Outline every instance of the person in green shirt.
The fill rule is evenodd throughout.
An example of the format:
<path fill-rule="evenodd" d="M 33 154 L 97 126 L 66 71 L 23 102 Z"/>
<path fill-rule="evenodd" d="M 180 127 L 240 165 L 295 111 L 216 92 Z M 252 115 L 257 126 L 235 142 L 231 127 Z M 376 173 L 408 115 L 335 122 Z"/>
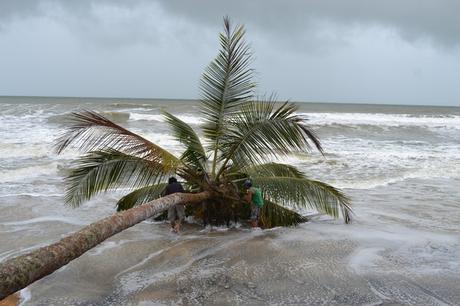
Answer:
<path fill-rule="evenodd" d="M 260 189 L 252 186 L 252 184 L 251 180 L 247 180 L 244 182 L 244 186 L 246 189 L 246 195 L 244 196 L 244 200 L 251 205 L 251 224 L 253 228 L 258 227 L 258 223 L 260 215 L 260 211 L 264 204 L 262 194 Z"/>

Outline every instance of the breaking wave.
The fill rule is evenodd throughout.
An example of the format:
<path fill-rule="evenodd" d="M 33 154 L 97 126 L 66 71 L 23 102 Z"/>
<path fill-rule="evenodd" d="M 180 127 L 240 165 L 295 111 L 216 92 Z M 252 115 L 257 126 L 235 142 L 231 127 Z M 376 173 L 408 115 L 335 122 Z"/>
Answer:
<path fill-rule="evenodd" d="M 413 126 L 420 126 L 436 128 L 440 127 L 445 128 L 460 129 L 460 116 L 454 115 L 438 114 L 440 115 L 424 115 L 402 114 L 363 113 L 298 113 L 308 119 L 309 124 L 324 126 L 332 125 L 353 126 L 361 125 L 370 126 L 385 126 L 390 127 Z"/>
<path fill-rule="evenodd" d="M 131 113 L 130 118 L 130 120 L 135 121 L 150 121 L 165 122 L 165 121 L 164 117 L 160 114 L 156 114 L 136 113 Z M 199 115 L 191 114 L 181 114 L 175 116 L 179 118 L 179 119 L 189 124 L 196 125 L 203 123 L 203 121 L 200 117 Z"/>

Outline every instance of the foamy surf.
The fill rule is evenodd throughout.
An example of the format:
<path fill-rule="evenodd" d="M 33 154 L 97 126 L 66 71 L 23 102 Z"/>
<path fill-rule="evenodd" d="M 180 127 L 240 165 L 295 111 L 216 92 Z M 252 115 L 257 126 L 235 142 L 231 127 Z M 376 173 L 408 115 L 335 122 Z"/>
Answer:
<path fill-rule="evenodd" d="M 309 178 L 321 180 L 343 189 L 352 200 L 354 212 L 354 222 L 350 227 L 330 217 L 312 215 L 309 222 L 296 227 L 253 231 L 243 221 L 234 228 L 204 228 L 189 219 L 181 235 L 171 234 L 167 223 L 146 221 L 116 235 L 50 276 L 31 285 L 22 294 L 21 300 L 25 305 L 80 304 L 115 305 L 170 304 L 303 304 L 307 301 L 319 304 L 376 305 L 384 303 L 422 305 L 455 304 L 460 298 L 460 271 L 459 210 L 460 136 L 458 132 L 459 108 L 452 108 L 299 104 L 299 113 L 309 117 L 309 123 L 320 137 L 325 151 L 324 156 L 316 152 L 298 152 L 277 161 L 298 166 Z M 65 126 L 60 123 L 73 110 L 84 108 L 119 117 L 119 123 L 180 156 L 183 148 L 172 136 L 159 111 L 163 107 L 197 129 L 203 118 L 195 108 L 197 102 L 183 101 L 172 102 L 140 100 L 125 102 L 119 99 L 41 99 L 39 105 L 32 100 L 2 104 L 0 114 L 0 261 L 53 242 L 85 225 L 112 214 L 117 200 L 131 190 L 99 195 L 75 210 L 63 205 L 63 179 L 72 160 L 79 154 L 75 149 L 58 156 L 52 150 L 52 143 Z M 303 214 L 315 213 L 307 210 L 299 210 Z"/>
<path fill-rule="evenodd" d="M 164 116 L 159 114 L 134 113 L 130 113 L 130 120 L 135 121 L 148 121 L 165 122 Z M 181 115 L 177 115 L 178 118 L 183 121 L 187 123 L 187 124 L 198 125 L 203 123 L 203 120 L 195 115 L 183 114 Z"/>
<path fill-rule="evenodd" d="M 7 226 L 16 226 L 27 225 L 46 222 L 60 222 L 74 225 L 78 225 L 83 226 L 88 225 L 88 223 L 74 218 L 59 216 L 42 216 L 44 217 L 39 217 L 26 220 L 10 222 L 6 222 L 0 223 L 0 225 Z"/>
<path fill-rule="evenodd" d="M 369 113 L 298 113 L 307 118 L 309 124 L 322 126 L 335 124 L 340 125 L 356 126 L 360 125 L 373 126 L 402 127 L 400 126 L 419 126 L 423 127 L 460 129 L 460 116 L 456 115 L 442 114 L 437 115 L 395 114 Z"/>

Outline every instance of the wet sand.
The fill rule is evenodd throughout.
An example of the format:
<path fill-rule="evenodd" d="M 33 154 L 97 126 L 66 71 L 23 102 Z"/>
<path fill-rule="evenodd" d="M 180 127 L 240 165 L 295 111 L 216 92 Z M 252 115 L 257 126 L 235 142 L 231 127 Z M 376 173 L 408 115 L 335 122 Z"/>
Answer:
<path fill-rule="evenodd" d="M 270 231 L 231 230 L 226 232 L 195 233 L 199 228 L 189 226 L 181 237 L 170 236 L 159 240 L 127 242 L 122 246 L 114 239 L 104 243 L 105 250 L 95 250 L 52 275 L 30 287 L 33 293 L 33 305 L 61 304 L 100 305 L 156 305 L 160 304 L 255 305 L 279 304 L 296 305 L 453 305 L 460 300 L 459 275 L 454 273 L 431 271 L 432 267 L 421 264 L 420 270 L 403 255 L 401 249 L 389 249 L 356 242 L 352 239 L 329 239 L 325 236 L 330 232 L 321 225 L 319 230 L 309 230 L 309 224 L 293 229 L 277 229 Z M 166 232 L 168 225 L 152 225 Z M 133 238 L 129 232 L 118 238 Z M 142 224 L 145 229 L 153 224 Z M 416 243 L 413 248 L 421 246 Z"/>
<path fill-rule="evenodd" d="M 186 225 L 183 233 L 179 236 L 169 232 L 168 224 L 145 222 L 115 236 L 58 271 L 25 289 L 31 297 L 25 305 L 268 305 L 460 305 L 460 239 L 456 221 L 460 211 L 456 201 L 460 195 L 454 188 L 432 185 L 433 202 L 425 208 L 416 205 L 425 194 L 412 192 L 410 199 L 404 199 L 404 206 L 390 198 L 383 204 L 379 200 L 383 194 L 397 194 L 396 190 L 404 186 L 396 184 L 376 189 L 365 195 L 349 191 L 355 199 L 356 220 L 353 225 L 344 225 L 342 221 L 319 218 L 295 228 L 278 228 L 270 230 L 230 229 L 204 229 L 197 225 Z M 450 201 L 435 203 L 436 193 L 451 193 Z M 422 182 L 414 181 L 419 186 Z"/>

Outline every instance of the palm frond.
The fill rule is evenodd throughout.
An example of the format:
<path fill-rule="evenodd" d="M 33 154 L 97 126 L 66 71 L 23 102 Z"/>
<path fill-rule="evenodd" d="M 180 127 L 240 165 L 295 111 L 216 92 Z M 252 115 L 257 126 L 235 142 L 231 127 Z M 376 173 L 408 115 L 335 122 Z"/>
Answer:
<path fill-rule="evenodd" d="M 252 80 L 252 75 L 253 71 L 249 67 L 251 60 L 251 54 L 248 46 L 244 40 L 245 31 L 243 26 L 238 26 L 232 30 L 229 19 L 225 17 L 224 22 L 224 32 L 220 34 L 221 50 L 217 56 L 206 69 L 202 77 L 200 88 L 202 97 L 201 102 L 201 109 L 205 123 L 203 127 L 204 137 L 210 141 L 209 149 L 214 153 L 212 174 L 214 174 L 219 146 L 219 139 L 225 132 L 226 121 L 226 116 L 236 111 L 241 104 L 252 99 L 255 85 Z"/>
<path fill-rule="evenodd" d="M 86 154 L 74 161 L 69 175 L 65 179 L 66 187 L 65 202 L 75 207 L 80 205 L 84 201 L 88 200 L 98 193 L 113 189 L 122 187 L 127 188 L 137 188 L 156 183 L 172 172 L 171 168 L 160 163 L 137 157 L 113 150 L 107 150 L 105 151 L 93 151 Z"/>
<path fill-rule="evenodd" d="M 186 123 L 175 116 L 166 111 L 162 111 L 162 113 L 172 130 L 172 134 L 180 143 L 184 145 L 186 149 L 180 158 L 182 160 L 187 164 L 193 165 L 196 169 L 200 168 L 204 170 L 206 169 L 206 154 L 201 142 L 198 136 L 192 128 Z"/>
<path fill-rule="evenodd" d="M 302 178 L 306 178 L 303 172 L 302 172 L 295 167 L 290 165 L 280 163 L 270 162 L 271 163 L 259 164 L 250 166 L 240 170 L 240 172 L 246 174 L 247 177 L 264 177 L 266 176 L 271 177 L 285 177 Z"/>
<path fill-rule="evenodd" d="M 91 111 L 83 110 L 83 111 L 71 113 L 68 118 L 69 123 L 69 127 L 60 135 L 55 144 L 56 151 L 60 153 L 71 145 L 84 152 L 99 150 L 115 150 L 160 163 L 171 168 L 175 168 L 180 164 L 180 160 L 166 150 L 142 137 L 114 123 L 98 113 Z"/>
<path fill-rule="evenodd" d="M 347 224 L 351 219 L 351 215 L 352 211 L 349 198 L 337 189 L 325 183 L 304 178 L 286 177 L 264 177 L 252 177 L 254 185 L 260 187 L 263 191 L 264 197 L 271 201 L 287 207 L 307 208 L 314 209 L 321 213 L 329 215 L 337 219 L 341 214 Z"/>
<path fill-rule="evenodd" d="M 127 210 L 135 206 L 141 205 L 145 203 L 149 202 L 162 196 L 162 193 L 167 185 L 167 183 L 161 183 L 159 184 L 151 185 L 140 188 L 124 196 L 116 203 L 117 211 Z"/>
<path fill-rule="evenodd" d="M 342 192 L 327 184 L 309 179 L 295 167 L 268 161 L 290 153 L 310 151 L 315 148 L 323 153 L 321 145 L 315 133 L 307 127 L 305 118 L 298 114 L 296 105 L 291 103 L 277 104 L 273 96 L 266 101 L 254 101 L 253 71 L 249 66 L 252 60 L 250 49 L 244 39 L 245 31 L 243 26 L 232 27 L 228 18 L 224 18 L 224 30 L 220 35 L 220 51 L 204 72 L 200 83 L 201 97 L 200 108 L 204 118 L 203 135 L 206 142 L 204 146 L 193 128 L 170 113 L 163 112 L 167 124 L 171 127 L 173 135 L 186 149 L 179 159 L 163 148 L 139 135 L 128 130 L 95 112 L 85 110 L 73 113 L 68 116 L 69 127 L 60 135 L 55 144 L 56 151 L 60 153 L 71 145 L 85 154 L 74 162 L 70 173 L 65 180 L 67 186 L 65 200 L 70 205 L 77 206 L 99 193 L 110 189 L 127 188 L 132 191 L 117 202 L 117 209 L 121 210 L 144 203 L 160 195 L 165 177 L 174 173 L 182 178 L 194 191 L 209 190 L 213 193 L 212 203 L 216 204 L 208 219 L 214 214 L 215 220 L 230 220 L 226 214 L 247 213 L 249 208 L 243 206 L 239 193 L 242 181 L 249 177 L 253 179 L 254 184 L 262 188 L 267 204 L 261 214 L 266 227 L 298 224 L 306 219 L 288 207 L 308 207 L 330 215 L 336 218 L 342 215 L 346 222 L 350 222 L 351 210 L 350 201 Z M 212 167 L 208 164 L 212 158 Z"/>
<path fill-rule="evenodd" d="M 221 159 L 224 160 L 222 167 L 219 171 L 220 174 L 231 159 L 235 165 L 245 166 L 260 163 L 271 157 L 281 154 L 287 154 L 296 151 L 307 151 L 311 150 L 311 146 L 310 142 L 322 153 L 322 148 L 319 140 L 313 131 L 306 126 L 304 118 L 296 114 L 297 109 L 296 105 L 287 102 L 276 108 L 275 101 L 269 101 L 265 102 L 254 102 L 246 103 L 238 114 L 231 119 L 231 126 L 221 140 L 222 153 Z"/>
<path fill-rule="evenodd" d="M 296 212 L 292 210 L 286 208 L 273 202 L 264 199 L 264 205 L 261 210 L 260 222 L 263 227 L 267 228 L 271 228 L 279 226 L 294 226 L 304 222 L 308 221 L 307 217 L 303 216 Z"/>

